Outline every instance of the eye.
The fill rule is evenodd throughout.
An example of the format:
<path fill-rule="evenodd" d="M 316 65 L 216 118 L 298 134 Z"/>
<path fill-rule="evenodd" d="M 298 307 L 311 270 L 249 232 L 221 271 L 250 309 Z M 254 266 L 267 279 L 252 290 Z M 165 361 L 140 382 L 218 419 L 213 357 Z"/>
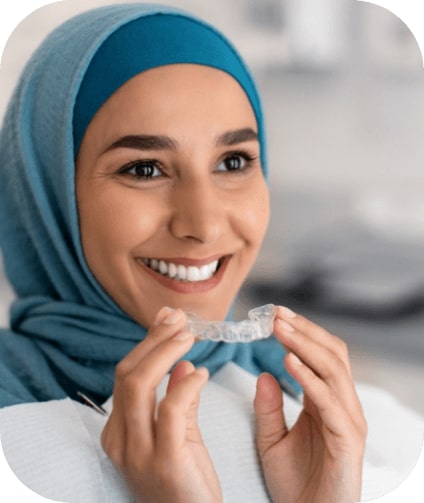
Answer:
<path fill-rule="evenodd" d="M 241 171 L 247 168 L 250 164 L 250 163 L 256 158 L 246 153 L 232 153 L 224 158 L 217 166 L 216 170 L 221 172 L 226 171 Z"/>
<path fill-rule="evenodd" d="M 149 179 L 156 178 L 162 176 L 162 172 L 158 167 L 156 161 L 150 160 L 145 160 L 141 161 L 135 161 L 123 167 L 120 171 L 120 173 L 126 174 L 139 179 Z"/>

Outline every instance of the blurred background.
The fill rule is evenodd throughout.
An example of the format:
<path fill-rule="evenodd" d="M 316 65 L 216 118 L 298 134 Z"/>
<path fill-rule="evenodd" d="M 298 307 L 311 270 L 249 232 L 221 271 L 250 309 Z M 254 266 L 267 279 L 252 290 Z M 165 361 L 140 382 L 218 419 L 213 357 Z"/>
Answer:
<path fill-rule="evenodd" d="M 387 389 L 407 405 L 424 414 L 424 179 L 423 162 L 424 100 L 423 61 L 418 45 L 407 27 L 389 11 L 369 3 L 352 0 L 242 0 L 203 2 L 192 0 L 166 0 L 162 2 L 184 8 L 215 24 L 233 41 L 252 69 L 261 93 L 267 122 L 272 218 L 263 250 L 242 291 L 235 309 L 236 318 L 244 318 L 247 309 L 268 302 L 283 304 L 304 314 L 345 340 L 349 345 L 355 378 Z M 95 0 L 66 0 L 38 10 L 20 24 L 10 39 L 2 59 L 0 85 L 0 118 L 24 63 L 34 49 L 52 28 L 71 15 L 95 6 L 115 2 Z M 14 295 L 0 269 L 0 325 L 7 325 L 7 312 Z"/>

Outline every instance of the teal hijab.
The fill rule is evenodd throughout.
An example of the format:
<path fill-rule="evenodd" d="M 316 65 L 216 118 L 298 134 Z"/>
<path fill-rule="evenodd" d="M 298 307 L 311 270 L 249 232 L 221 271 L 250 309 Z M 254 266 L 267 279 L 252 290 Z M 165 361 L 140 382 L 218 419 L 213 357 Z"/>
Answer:
<path fill-rule="evenodd" d="M 102 401 L 112 394 L 115 365 L 146 336 L 146 330 L 125 314 L 107 294 L 89 270 L 82 252 L 75 195 L 74 160 L 88 124 L 96 112 L 112 93 L 130 78 L 147 69 L 171 63 L 197 63 L 221 69 L 234 77 L 246 92 L 257 119 L 263 169 L 266 173 L 265 144 L 260 101 L 253 81 L 241 58 L 227 40 L 212 27 L 184 12 L 170 8 L 146 4 L 121 4 L 92 10 L 76 17 L 63 24 L 48 37 L 28 62 L 9 105 L 0 135 L 0 242 L 5 271 L 17 297 L 10 310 L 10 329 L 0 329 L 0 407 L 20 403 L 58 399 L 68 396 L 76 400 L 78 390 Z M 205 365 L 212 374 L 230 360 L 251 372 L 270 371 L 283 383 L 297 387 L 282 365 L 283 349 L 272 338 L 252 344 L 197 343 L 185 357 L 197 365 Z"/>

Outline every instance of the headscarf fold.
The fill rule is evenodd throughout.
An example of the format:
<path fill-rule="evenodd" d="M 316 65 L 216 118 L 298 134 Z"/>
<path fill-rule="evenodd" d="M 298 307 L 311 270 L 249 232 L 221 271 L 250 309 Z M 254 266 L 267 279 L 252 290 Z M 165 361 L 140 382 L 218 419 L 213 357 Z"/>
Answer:
<path fill-rule="evenodd" d="M 96 280 L 87 266 L 81 245 L 75 194 L 75 157 L 86 128 L 97 110 L 116 89 L 136 74 L 149 68 L 178 62 L 204 64 L 226 71 L 238 81 L 248 96 L 257 119 L 263 168 L 266 173 L 264 130 L 259 98 L 253 81 L 241 58 L 227 40 L 211 26 L 180 10 L 148 4 L 121 4 L 92 10 L 67 21 L 49 35 L 27 64 L 8 107 L 0 135 L 0 242 L 5 271 L 17 297 L 11 308 L 10 329 L 0 329 L 0 406 L 77 396 L 77 391 L 82 391 L 101 401 L 112 394 L 115 365 L 146 335 L 146 330 L 123 312 Z M 283 350 L 274 339 L 250 344 L 228 344 L 205 341 L 197 343 L 185 357 L 197 365 L 206 365 L 212 374 L 230 360 L 251 372 L 270 371 L 280 379 L 294 383 L 282 366 Z"/>

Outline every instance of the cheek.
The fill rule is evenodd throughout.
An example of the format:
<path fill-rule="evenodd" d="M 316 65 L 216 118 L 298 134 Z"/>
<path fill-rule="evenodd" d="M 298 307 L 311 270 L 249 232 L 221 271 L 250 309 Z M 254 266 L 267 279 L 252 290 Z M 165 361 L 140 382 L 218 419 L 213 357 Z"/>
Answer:
<path fill-rule="evenodd" d="M 240 203 L 238 212 L 240 225 L 243 227 L 246 240 L 257 250 L 261 245 L 268 226 L 270 216 L 269 195 L 268 190 L 264 182 L 260 184 L 256 184 L 255 189 L 251 191 L 249 195 L 244 197 Z"/>
<path fill-rule="evenodd" d="M 110 190 L 92 190 L 90 196 L 80 206 L 80 218 L 81 232 L 85 253 L 90 256 L 101 257 L 108 260 L 113 260 L 113 256 L 128 255 L 140 245 L 149 240 L 158 230 L 162 226 L 163 217 L 161 209 L 165 206 L 154 197 L 136 190 L 129 190 L 123 187 L 117 186 Z"/>

